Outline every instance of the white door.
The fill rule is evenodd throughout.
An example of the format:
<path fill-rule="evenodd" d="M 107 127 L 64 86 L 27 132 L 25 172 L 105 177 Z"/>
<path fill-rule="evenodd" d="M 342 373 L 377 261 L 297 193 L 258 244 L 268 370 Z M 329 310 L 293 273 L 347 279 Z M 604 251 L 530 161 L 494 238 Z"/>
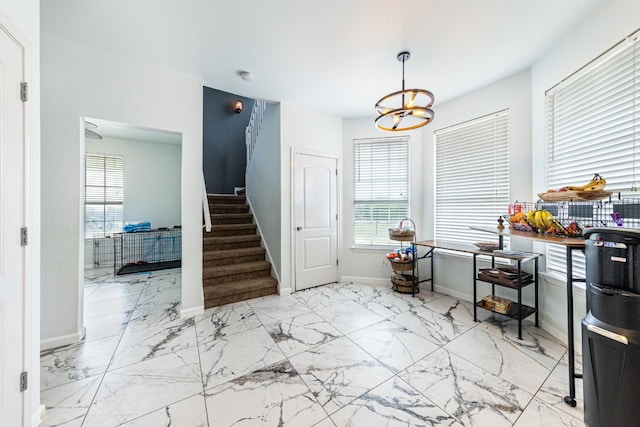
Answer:
<path fill-rule="evenodd" d="M 300 290 L 315 286 L 338 281 L 337 232 L 337 159 L 306 154 L 296 153 L 294 167 L 294 191 L 295 261 L 295 290 Z"/>
<path fill-rule="evenodd" d="M 0 426 L 22 426 L 23 401 L 19 378 L 23 367 L 24 283 L 24 256 L 21 244 L 21 228 L 23 224 L 24 206 L 24 136 L 23 131 L 24 121 L 23 106 L 20 96 L 20 85 L 22 78 L 22 49 L 0 26 Z"/>

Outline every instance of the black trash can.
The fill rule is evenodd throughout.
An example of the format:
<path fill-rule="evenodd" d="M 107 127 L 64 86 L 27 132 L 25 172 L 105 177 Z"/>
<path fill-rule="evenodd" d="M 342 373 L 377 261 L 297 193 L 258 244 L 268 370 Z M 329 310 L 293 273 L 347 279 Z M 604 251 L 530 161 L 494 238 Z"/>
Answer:
<path fill-rule="evenodd" d="M 589 427 L 635 426 L 640 424 L 640 322 L 640 231 L 620 228 L 594 228 L 585 232 L 587 314 L 582 323 L 584 410 L 584 422 Z"/>

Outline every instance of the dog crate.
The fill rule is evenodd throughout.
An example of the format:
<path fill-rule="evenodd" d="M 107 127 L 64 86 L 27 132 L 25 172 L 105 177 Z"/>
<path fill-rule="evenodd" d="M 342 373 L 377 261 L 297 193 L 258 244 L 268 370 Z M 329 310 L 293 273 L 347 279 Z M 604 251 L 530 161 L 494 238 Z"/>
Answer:
<path fill-rule="evenodd" d="M 118 233 L 113 236 L 114 268 L 114 274 L 119 275 L 181 267 L 181 228 L 175 227 L 171 229 L 158 229 L 127 233 Z"/>

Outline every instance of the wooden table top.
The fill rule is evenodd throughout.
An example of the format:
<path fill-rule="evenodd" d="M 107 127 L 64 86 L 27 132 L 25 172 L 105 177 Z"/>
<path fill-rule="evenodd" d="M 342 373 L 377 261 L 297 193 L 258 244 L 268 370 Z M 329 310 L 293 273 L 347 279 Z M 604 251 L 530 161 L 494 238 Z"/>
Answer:
<path fill-rule="evenodd" d="M 525 232 L 512 229 L 508 227 L 501 229 L 494 227 L 468 227 L 474 230 L 482 231 L 493 234 L 498 235 L 518 237 L 548 243 L 560 245 L 567 247 L 582 248 L 585 246 L 585 240 L 581 238 L 548 235 L 530 232 Z"/>
<path fill-rule="evenodd" d="M 461 243 L 446 241 L 425 240 L 423 241 L 418 241 L 412 242 L 413 245 L 418 246 L 431 247 L 435 249 L 440 249 L 473 254 L 479 255 L 492 256 L 508 259 L 517 260 L 525 260 L 539 257 L 542 254 L 519 251 L 513 251 L 513 253 L 509 253 L 509 251 L 503 252 L 498 252 L 482 250 L 472 244 Z"/>

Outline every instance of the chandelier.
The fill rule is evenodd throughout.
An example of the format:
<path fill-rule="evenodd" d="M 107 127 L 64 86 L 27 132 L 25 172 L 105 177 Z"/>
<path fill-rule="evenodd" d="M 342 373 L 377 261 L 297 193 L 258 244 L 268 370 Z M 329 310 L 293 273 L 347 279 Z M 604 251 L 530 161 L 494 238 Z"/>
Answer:
<path fill-rule="evenodd" d="M 433 104 L 435 98 L 431 92 L 423 89 L 405 89 L 404 68 L 404 64 L 410 57 L 410 52 L 402 51 L 397 56 L 397 60 L 402 62 L 402 90 L 390 93 L 379 100 L 375 105 L 376 110 L 379 115 L 375 120 L 376 126 L 380 129 L 386 131 L 405 131 L 415 129 L 424 126 L 433 120 L 434 116 L 434 111 L 430 108 Z"/>

